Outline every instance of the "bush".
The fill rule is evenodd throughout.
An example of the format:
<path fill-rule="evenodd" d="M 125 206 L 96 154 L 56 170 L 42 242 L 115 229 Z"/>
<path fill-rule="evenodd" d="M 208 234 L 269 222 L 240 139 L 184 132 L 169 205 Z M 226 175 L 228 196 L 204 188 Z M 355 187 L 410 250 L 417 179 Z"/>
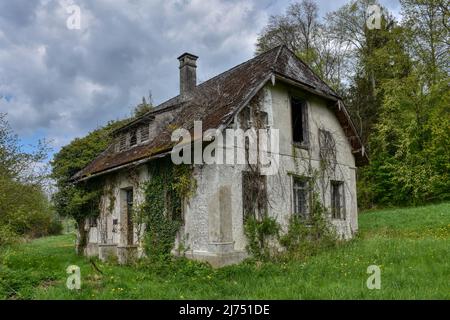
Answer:
<path fill-rule="evenodd" d="M 270 244 L 270 240 L 278 236 L 280 228 L 275 218 L 269 217 L 265 217 L 260 221 L 253 217 L 249 217 L 245 224 L 245 234 L 248 241 L 247 250 L 254 258 L 264 260 L 272 256 L 271 251 Z"/>
<path fill-rule="evenodd" d="M 285 249 L 285 257 L 292 259 L 303 259 L 309 256 L 311 256 L 326 248 L 335 247 L 338 243 L 338 238 L 334 228 L 329 222 L 326 217 L 326 210 L 319 201 L 316 194 L 313 197 L 313 204 L 310 219 L 306 221 L 296 216 L 292 216 L 289 222 L 289 227 L 287 233 L 280 237 L 280 243 Z"/>
<path fill-rule="evenodd" d="M 62 234 L 63 229 L 63 225 L 61 221 L 58 217 L 54 216 L 50 222 L 47 232 L 48 235 L 58 235 Z"/>
<path fill-rule="evenodd" d="M 13 231 L 11 227 L 7 225 L 0 225 L 0 247 L 2 246 L 9 245 L 13 244 L 17 242 L 19 238 L 17 234 Z"/>

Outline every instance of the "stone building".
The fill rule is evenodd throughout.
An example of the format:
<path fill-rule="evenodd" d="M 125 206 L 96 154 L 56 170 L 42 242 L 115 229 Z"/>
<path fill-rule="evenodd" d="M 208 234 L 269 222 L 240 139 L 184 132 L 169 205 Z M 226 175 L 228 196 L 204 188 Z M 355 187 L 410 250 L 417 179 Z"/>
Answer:
<path fill-rule="evenodd" d="M 213 266 L 221 266 L 241 261 L 247 256 L 244 223 L 246 210 L 265 210 L 285 228 L 291 215 L 299 215 L 307 219 L 311 202 L 311 189 L 307 186 L 313 178 L 315 183 L 313 188 L 329 212 L 328 218 L 342 238 L 350 238 L 358 229 L 356 185 L 356 168 L 368 162 L 364 148 L 341 98 L 286 46 L 279 46 L 200 84 L 196 83 L 196 56 L 186 53 L 179 57 L 180 67 L 180 94 L 156 107 L 151 111 L 116 131 L 114 143 L 73 178 L 79 182 L 97 178 L 104 182 L 110 196 L 104 195 L 101 216 L 85 224 L 89 231 L 87 254 L 104 258 L 110 254 L 117 255 L 120 261 L 125 261 L 130 252 L 141 252 L 140 235 L 143 229 L 131 220 L 129 211 L 143 199 L 142 190 L 136 186 L 151 179 L 149 168 L 162 159 L 170 159 L 172 150 L 176 143 L 170 137 L 177 127 L 194 133 L 194 121 L 202 121 L 202 133 L 214 128 L 221 132 L 227 129 L 247 129 L 256 123 L 260 124 L 259 129 L 278 129 L 278 169 L 276 174 L 266 175 L 262 180 L 267 201 L 262 209 L 253 193 L 255 189 L 246 164 L 195 164 L 193 172 L 197 185 L 194 195 L 182 203 L 183 222 L 176 240 L 182 243 L 187 257 L 210 262 Z"/>

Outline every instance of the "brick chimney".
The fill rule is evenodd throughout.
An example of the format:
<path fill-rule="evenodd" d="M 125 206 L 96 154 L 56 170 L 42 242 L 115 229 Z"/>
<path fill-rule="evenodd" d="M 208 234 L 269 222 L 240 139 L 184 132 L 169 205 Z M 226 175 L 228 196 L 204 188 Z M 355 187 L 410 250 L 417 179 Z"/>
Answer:
<path fill-rule="evenodd" d="M 195 88 L 197 84 L 196 73 L 196 69 L 197 67 L 196 62 L 198 57 L 192 54 L 188 53 L 183 53 L 178 59 L 180 62 L 180 95 L 184 98 L 188 97 Z"/>

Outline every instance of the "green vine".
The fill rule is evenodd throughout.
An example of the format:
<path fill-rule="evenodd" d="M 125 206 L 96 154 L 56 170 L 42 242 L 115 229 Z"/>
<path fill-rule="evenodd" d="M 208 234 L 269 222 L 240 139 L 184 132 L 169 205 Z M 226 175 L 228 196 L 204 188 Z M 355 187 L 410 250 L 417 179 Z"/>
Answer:
<path fill-rule="evenodd" d="M 182 212 L 183 202 L 192 196 L 196 187 L 196 182 L 192 175 L 193 167 L 186 165 L 175 166 L 169 161 L 163 159 L 152 163 L 149 167 L 150 179 L 143 185 L 144 195 L 144 202 L 135 210 L 137 211 L 138 223 L 144 223 L 146 227 L 144 239 L 144 246 L 147 256 L 151 259 L 167 259 L 174 245 L 176 236 L 179 229 L 183 222 Z"/>

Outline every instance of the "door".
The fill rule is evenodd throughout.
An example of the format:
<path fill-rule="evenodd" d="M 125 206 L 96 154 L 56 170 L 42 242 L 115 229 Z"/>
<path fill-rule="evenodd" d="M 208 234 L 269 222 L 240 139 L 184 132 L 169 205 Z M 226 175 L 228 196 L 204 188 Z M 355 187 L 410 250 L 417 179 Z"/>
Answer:
<path fill-rule="evenodd" d="M 133 245 L 134 236 L 133 219 L 133 189 L 128 189 L 130 190 L 126 190 L 126 194 L 127 214 L 127 245 Z"/>

